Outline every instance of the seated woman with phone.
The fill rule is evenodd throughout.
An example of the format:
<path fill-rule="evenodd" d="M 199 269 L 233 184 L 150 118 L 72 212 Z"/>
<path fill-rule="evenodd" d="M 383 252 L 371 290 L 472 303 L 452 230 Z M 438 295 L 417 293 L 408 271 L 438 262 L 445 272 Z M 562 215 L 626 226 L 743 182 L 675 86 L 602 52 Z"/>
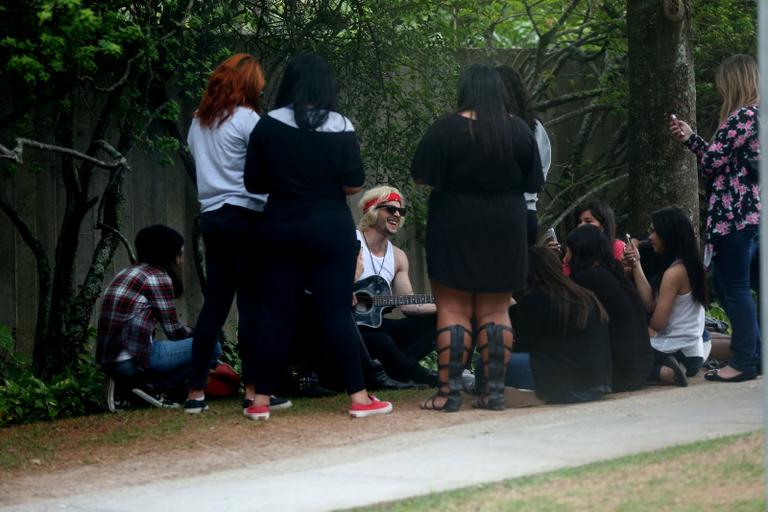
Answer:
<path fill-rule="evenodd" d="M 704 344 L 702 336 L 705 323 L 704 307 L 708 300 L 708 296 L 704 269 L 691 221 L 679 207 L 669 207 L 658 210 L 651 215 L 652 222 L 649 237 L 653 251 L 661 257 L 662 267 L 656 277 L 649 282 L 640 263 L 639 252 L 633 247 L 626 248 L 625 265 L 632 269 L 631 274 L 650 319 L 649 323 L 650 339 L 654 354 L 654 363 L 649 380 L 669 385 L 688 386 L 687 378 L 697 374 L 707 356 L 709 344 Z"/>
<path fill-rule="evenodd" d="M 645 383 L 652 367 L 652 354 L 646 320 L 644 307 L 636 289 L 627 277 L 621 264 L 617 261 L 606 236 L 600 229 L 592 225 L 582 225 L 571 232 L 566 239 L 566 252 L 565 261 L 571 265 L 573 281 L 590 290 L 596 295 L 607 312 L 610 319 L 609 324 L 613 372 L 612 385 L 613 391 L 627 391 L 640 389 Z"/>

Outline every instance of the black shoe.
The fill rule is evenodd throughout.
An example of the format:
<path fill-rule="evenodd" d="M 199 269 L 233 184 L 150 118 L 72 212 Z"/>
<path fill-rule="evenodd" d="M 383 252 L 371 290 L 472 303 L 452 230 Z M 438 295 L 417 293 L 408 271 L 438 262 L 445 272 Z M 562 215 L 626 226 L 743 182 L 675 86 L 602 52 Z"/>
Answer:
<path fill-rule="evenodd" d="M 662 364 L 672 370 L 674 374 L 674 382 L 676 386 L 683 387 L 688 387 L 688 379 L 687 381 L 685 370 L 675 357 L 671 356 L 667 356 Z"/>
<path fill-rule="evenodd" d="M 427 370 L 419 383 L 424 384 L 429 387 L 434 388 L 438 386 L 438 381 L 439 381 L 437 372 L 433 370 Z"/>
<path fill-rule="evenodd" d="M 372 390 L 390 390 L 413 389 L 418 387 L 416 383 L 412 382 L 404 382 L 398 381 L 390 377 L 382 368 L 374 371 L 368 372 L 368 375 L 366 379 L 367 387 Z"/>
<path fill-rule="evenodd" d="M 728 378 L 724 378 L 719 375 L 719 370 L 713 370 L 705 374 L 705 379 L 709 381 L 720 382 L 743 382 L 752 380 L 756 379 L 758 375 L 756 371 L 742 372 L 734 377 Z"/>
<path fill-rule="evenodd" d="M 180 404 L 174 402 L 167 398 L 164 394 L 156 392 L 148 388 L 136 388 L 132 389 L 133 395 L 135 395 L 154 407 L 159 408 L 179 408 Z"/>
<path fill-rule="evenodd" d="M 311 371 L 299 374 L 298 372 L 293 376 L 294 380 L 293 393 L 299 396 L 311 398 L 319 398 L 332 396 L 338 393 L 324 387 L 319 384 L 319 379 L 316 373 Z"/>
<path fill-rule="evenodd" d="M 270 395 L 270 401 L 269 406 L 270 410 L 282 410 L 287 409 L 292 407 L 292 402 L 287 399 L 279 398 L 273 395 Z"/>

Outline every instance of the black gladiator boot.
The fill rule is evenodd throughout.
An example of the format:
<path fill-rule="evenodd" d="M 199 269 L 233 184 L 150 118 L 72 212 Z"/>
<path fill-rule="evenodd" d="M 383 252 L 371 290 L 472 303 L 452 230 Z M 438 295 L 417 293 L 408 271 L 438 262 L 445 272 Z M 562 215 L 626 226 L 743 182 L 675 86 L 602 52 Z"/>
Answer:
<path fill-rule="evenodd" d="M 506 368 L 505 355 L 512 350 L 512 346 L 505 346 L 503 337 L 504 331 L 513 332 L 511 326 L 500 325 L 490 322 L 475 330 L 475 334 L 479 337 L 479 332 L 486 330 L 486 343 L 481 345 L 478 340 L 477 349 L 483 358 L 486 374 L 485 389 L 482 393 L 481 397 L 473 402 L 473 407 L 494 410 L 503 410 L 505 406 L 505 372 Z"/>
<path fill-rule="evenodd" d="M 471 337 L 472 333 L 465 326 L 455 324 L 437 330 L 438 335 L 445 331 L 450 333 L 449 343 L 437 349 L 438 361 L 438 390 L 431 398 L 426 400 L 421 406 L 422 409 L 449 412 L 458 412 L 462 401 L 461 392 L 463 388 L 462 374 L 464 367 L 465 353 L 469 353 L 469 348 L 464 344 L 465 333 Z M 436 404 L 437 398 L 447 398 L 442 407 Z M 447 382 L 443 376 L 447 369 Z M 443 354 L 448 351 L 447 359 Z M 443 362 L 446 358 L 448 362 Z"/>

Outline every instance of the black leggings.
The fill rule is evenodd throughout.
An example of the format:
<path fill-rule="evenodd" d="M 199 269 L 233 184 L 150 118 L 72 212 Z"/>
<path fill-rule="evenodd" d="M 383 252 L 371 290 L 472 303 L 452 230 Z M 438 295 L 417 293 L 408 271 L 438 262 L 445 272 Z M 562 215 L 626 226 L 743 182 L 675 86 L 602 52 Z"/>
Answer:
<path fill-rule="evenodd" d="M 263 214 L 246 208 L 226 204 L 217 210 L 203 213 L 201 217 L 201 229 L 206 248 L 205 257 L 207 279 L 204 291 L 204 303 L 195 328 L 192 352 L 192 368 L 189 383 L 190 389 L 203 389 L 206 383 L 212 355 L 221 330 L 229 313 L 235 293 L 237 293 L 238 323 L 238 339 L 243 371 L 243 382 L 247 385 L 254 383 L 252 347 L 261 315 L 260 304 L 261 291 L 258 275 L 260 253 L 257 248 L 259 229 Z"/>
<path fill-rule="evenodd" d="M 528 209 L 526 211 L 526 227 L 528 246 L 532 246 L 536 244 L 538 240 L 538 226 L 537 211 Z"/>
<path fill-rule="evenodd" d="M 255 346 L 254 363 L 256 374 L 256 393 L 270 395 L 290 352 L 290 345 L 301 322 L 305 288 L 312 291 L 311 300 L 320 320 L 317 328 L 332 356 L 342 370 L 346 391 L 350 394 L 365 389 L 358 337 L 350 315 L 357 248 L 354 225 L 350 212 L 346 210 L 321 213 L 296 221 L 266 220 L 263 224 L 262 246 L 265 253 L 263 271 L 264 299 L 264 317 Z"/>
<path fill-rule="evenodd" d="M 360 330 L 371 357 L 378 359 L 388 374 L 396 379 L 403 381 L 413 380 L 417 382 L 423 382 L 429 373 L 418 362 L 435 349 L 436 331 L 436 315 L 426 315 L 424 316 L 414 316 L 397 319 L 384 318 L 381 327 L 377 329 L 361 326 Z"/>

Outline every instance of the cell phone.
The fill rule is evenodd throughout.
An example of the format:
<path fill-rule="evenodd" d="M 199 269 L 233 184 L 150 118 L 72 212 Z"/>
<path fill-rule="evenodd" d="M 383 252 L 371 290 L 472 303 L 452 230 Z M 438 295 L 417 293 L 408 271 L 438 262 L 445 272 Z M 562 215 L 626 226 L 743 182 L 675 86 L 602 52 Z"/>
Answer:
<path fill-rule="evenodd" d="M 548 241 L 550 240 L 555 243 L 559 243 L 557 238 L 556 233 L 554 228 L 550 227 L 545 233 L 543 240 Z"/>
<path fill-rule="evenodd" d="M 625 236 L 626 243 L 630 245 L 630 246 L 633 245 L 631 235 L 628 233 L 626 233 Z"/>

